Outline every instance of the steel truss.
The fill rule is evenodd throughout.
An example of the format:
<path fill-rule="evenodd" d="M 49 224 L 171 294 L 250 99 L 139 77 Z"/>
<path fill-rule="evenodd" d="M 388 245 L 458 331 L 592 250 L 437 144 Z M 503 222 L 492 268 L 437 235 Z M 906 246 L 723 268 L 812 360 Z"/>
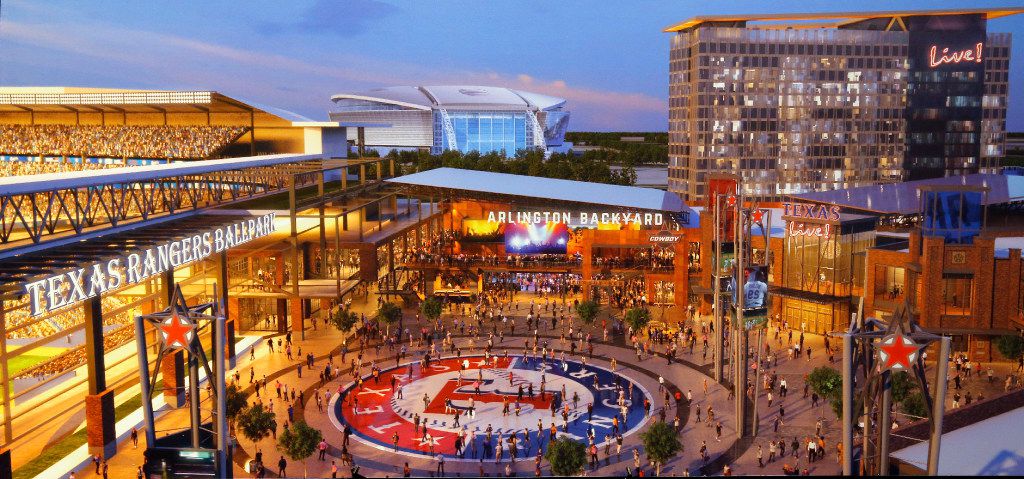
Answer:
<path fill-rule="evenodd" d="M 115 182 L 78 188 L 61 188 L 22 194 L 0 194 L 0 246 L 28 244 L 37 244 L 55 237 L 82 233 L 88 230 L 109 227 L 223 205 L 285 191 L 290 187 L 302 187 L 314 185 L 322 168 L 319 160 L 279 166 L 246 168 L 191 175 L 176 175 L 155 179 Z"/>

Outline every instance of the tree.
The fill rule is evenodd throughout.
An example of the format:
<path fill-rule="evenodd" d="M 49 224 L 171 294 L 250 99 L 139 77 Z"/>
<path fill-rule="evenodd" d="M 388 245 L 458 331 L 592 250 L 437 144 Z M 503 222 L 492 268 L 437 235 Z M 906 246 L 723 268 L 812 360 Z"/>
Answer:
<path fill-rule="evenodd" d="M 599 303 L 593 300 L 587 300 L 580 303 L 577 308 L 577 314 L 582 322 L 588 325 L 593 324 L 600 311 L 600 307 Z"/>
<path fill-rule="evenodd" d="M 812 390 L 822 398 L 830 403 L 834 413 L 839 417 L 842 413 L 842 376 L 840 372 L 833 368 L 825 366 L 814 368 L 808 377 L 808 383 Z"/>
<path fill-rule="evenodd" d="M 226 407 L 226 416 L 228 421 L 232 423 L 232 430 L 234 422 L 238 417 L 248 406 L 247 396 L 240 390 L 236 384 L 229 384 L 226 389 L 225 399 Z"/>
<path fill-rule="evenodd" d="M 278 445 L 282 452 L 294 461 L 302 461 L 303 465 L 304 473 L 303 477 L 306 477 L 306 465 L 304 461 L 313 454 L 322 439 L 322 435 L 320 431 L 309 426 L 304 421 L 299 420 L 281 434 L 278 438 Z"/>
<path fill-rule="evenodd" d="M 383 302 L 377 310 L 375 315 L 376 319 L 388 324 L 394 323 L 402 318 L 402 309 L 397 305 L 390 302 Z"/>
<path fill-rule="evenodd" d="M 332 318 L 332 322 L 338 330 L 344 333 L 350 332 L 358 320 L 359 316 L 354 312 L 347 308 L 339 308 Z"/>
<path fill-rule="evenodd" d="M 1006 335 L 996 338 L 996 346 L 1000 353 L 1007 359 L 1012 360 L 1016 360 L 1024 356 L 1024 337 L 1017 335 Z"/>
<path fill-rule="evenodd" d="M 663 421 L 657 421 L 650 426 L 647 431 L 640 434 L 647 456 L 656 467 L 655 476 L 660 476 L 661 468 L 663 464 L 672 459 L 675 455 L 681 451 L 683 447 L 679 440 L 677 432 L 674 427 Z"/>
<path fill-rule="evenodd" d="M 420 310 L 423 315 L 432 322 L 436 321 L 437 318 L 441 316 L 443 309 L 442 301 L 433 296 L 429 296 L 421 303 Z"/>
<path fill-rule="evenodd" d="M 897 403 L 902 403 L 913 392 L 917 389 L 917 383 L 911 375 L 905 371 L 892 372 L 890 379 L 892 400 Z"/>
<path fill-rule="evenodd" d="M 390 325 L 398 322 L 399 334 L 401 334 L 403 316 L 401 308 L 396 304 L 389 302 L 383 302 L 378 308 L 375 315 L 377 320 L 386 324 Z"/>
<path fill-rule="evenodd" d="M 906 397 L 900 404 L 902 411 L 906 414 L 917 417 L 928 417 L 928 410 L 923 395 L 920 391 L 915 391 L 914 393 Z"/>
<path fill-rule="evenodd" d="M 561 437 L 550 443 L 546 452 L 545 457 L 551 465 L 553 475 L 560 476 L 573 476 L 578 474 L 584 467 L 586 463 L 586 448 L 584 444 L 565 437 Z"/>
<path fill-rule="evenodd" d="M 262 440 L 271 435 L 272 431 L 276 431 L 277 425 L 275 415 L 272 411 L 265 409 L 263 405 L 258 403 L 253 405 L 241 412 L 238 418 L 238 425 L 241 429 L 243 436 L 258 445 Z"/>
<path fill-rule="evenodd" d="M 650 321 L 651 317 L 649 310 L 645 308 L 632 308 L 626 312 L 625 320 L 632 328 L 635 333 L 637 333 L 647 326 Z"/>

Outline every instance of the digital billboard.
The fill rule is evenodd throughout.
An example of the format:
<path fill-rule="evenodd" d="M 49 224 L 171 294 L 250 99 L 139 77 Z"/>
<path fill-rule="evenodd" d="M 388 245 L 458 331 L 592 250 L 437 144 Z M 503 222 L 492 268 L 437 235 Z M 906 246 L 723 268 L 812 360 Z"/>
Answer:
<path fill-rule="evenodd" d="M 555 222 L 542 222 L 540 223 L 508 223 L 505 228 L 505 244 L 506 252 L 512 254 L 566 254 L 569 240 L 569 231 L 565 223 Z"/>

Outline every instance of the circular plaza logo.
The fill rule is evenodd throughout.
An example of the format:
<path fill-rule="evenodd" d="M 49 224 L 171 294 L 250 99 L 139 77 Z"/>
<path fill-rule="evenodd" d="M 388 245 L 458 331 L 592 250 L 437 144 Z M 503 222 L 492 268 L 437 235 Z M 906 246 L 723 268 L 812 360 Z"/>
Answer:
<path fill-rule="evenodd" d="M 443 454 L 448 458 L 469 460 L 479 452 L 481 458 L 515 434 L 515 446 L 521 455 L 535 453 L 538 440 L 546 444 L 553 428 L 557 437 L 566 436 L 583 442 L 592 434 L 598 444 L 619 434 L 628 435 L 645 421 L 643 402 L 650 397 L 647 391 L 629 378 L 606 369 L 568 360 L 542 360 L 521 356 L 495 357 L 470 356 L 433 361 L 424 370 L 419 363 L 406 364 L 381 372 L 375 380 L 372 375 L 365 376 L 361 388 L 350 383 L 342 394 L 333 398 L 329 408 L 332 422 L 340 429 L 348 423 L 357 439 L 376 448 L 410 454 Z"/>

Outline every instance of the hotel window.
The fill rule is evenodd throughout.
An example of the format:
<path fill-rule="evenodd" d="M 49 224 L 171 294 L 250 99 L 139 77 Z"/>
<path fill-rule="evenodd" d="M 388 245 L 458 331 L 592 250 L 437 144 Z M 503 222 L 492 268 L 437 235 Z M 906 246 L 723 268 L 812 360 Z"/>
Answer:
<path fill-rule="evenodd" d="M 875 299 L 885 301 L 900 303 L 904 301 L 906 288 L 906 279 L 905 268 L 900 268 L 883 265 L 875 265 L 874 289 Z"/>
<path fill-rule="evenodd" d="M 965 276 L 956 275 L 958 276 L 948 276 L 943 278 L 942 314 L 956 316 L 965 316 L 971 314 L 973 285 L 973 277 L 969 275 Z"/>

